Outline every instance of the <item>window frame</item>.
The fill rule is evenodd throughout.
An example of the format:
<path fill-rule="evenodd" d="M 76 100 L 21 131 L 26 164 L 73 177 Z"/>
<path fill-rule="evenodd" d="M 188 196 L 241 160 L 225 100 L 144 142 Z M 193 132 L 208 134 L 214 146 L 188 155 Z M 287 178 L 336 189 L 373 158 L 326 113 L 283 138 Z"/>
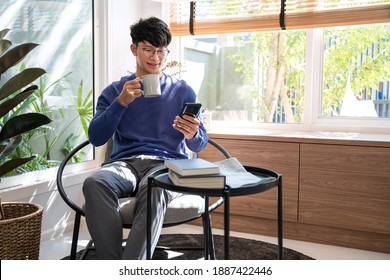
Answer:
<path fill-rule="evenodd" d="M 213 128 L 211 132 L 217 131 L 224 128 L 233 128 L 239 132 L 241 128 L 244 135 L 246 129 L 260 129 L 284 131 L 297 131 L 314 132 L 318 131 L 337 132 L 348 132 L 368 134 L 390 134 L 390 118 L 347 117 L 329 117 L 321 116 L 322 92 L 322 71 L 324 55 L 323 56 L 324 34 L 324 28 L 306 29 L 306 55 L 305 84 L 303 123 L 263 123 L 235 121 L 213 121 Z M 172 59 L 184 62 L 184 56 L 182 48 L 184 47 L 179 35 L 173 41 L 171 45 L 172 53 Z"/>
<path fill-rule="evenodd" d="M 332 131 L 354 132 L 374 134 L 390 134 L 390 119 L 380 118 L 375 119 L 364 117 L 325 117 L 321 116 L 323 41 L 324 27 L 345 26 L 389 23 L 388 12 L 390 5 L 387 1 L 377 0 L 376 4 L 372 3 L 368 4 L 362 1 L 357 3 L 352 8 L 342 2 L 338 3 L 330 1 L 329 5 L 334 8 L 325 10 L 317 9 L 314 2 L 302 1 L 302 7 L 298 5 L 291 5 L 287 0 L 284 16 L 287 31 L 292 30 L 306 28 L 307 35 L 306 44 L 305 96 L 304 105 L 303 122 L 299 124 L 257 123 L 230 122 L 226 125 L 221 121 L 213 121 L 214 125 L 222 127 L 247 128 L 258 128 L 265 129 L 315 131 L 321 130 Z M 279 14 L 276 8 L 282 2 L 274 0 L 271 3 L 273 10 L 272 14 L 257 15 L 240 18 L 240 14 L 233 14 L 226 17 L 218 18 L 202 17 L 202 6 L 195 6 L 192 22 L 193 35 L 205 35 L 218 32 L 218 34 L 237 32 L 267 32 L 275 30 L 281 30 L 279 24 Z M 186 2 L 166 3 L 166 8 L 172 12 L 169 16 L 171 28 L 174 37 L 183 36 L 190 36 L 191 23 L 187 14 L 190 10 Z M 177 60 L 184 61 L 182 52 L 180 48 L 180 39 L 178 39 L 176 48 L 179 53 Z M 250 2 L 235 1 L 236 8 Z M 181 5 L 179 9 L 174 5 Z M 272 25 L 269 21 L 275 21 Z M 301 9 L 303 7 L 309 10 Z"/>
<path fill-rule="evenodd" d="M 323 51 L 324 41 L 324 28 L 308 29 L 307 32 L 307 50 L 306 63 L 310 66 L 306 68 L 305 106 L 304 110 L 305 114 L 309 110 L 310 115 L 304 118 L 304 124 L 307 125 L 310 131 L 323 130 L 339 132 L 355 132 L 373 134 L 390 134 L 390 118 L 349 117 L 335 117 L 337 116 L 328 117 L 322 116 L 321 110 L 322 102 L 322 94 L 323 76 L 322 72 L 324 55 Z M 308 94 L 310 89 L 310 94 Z"/>

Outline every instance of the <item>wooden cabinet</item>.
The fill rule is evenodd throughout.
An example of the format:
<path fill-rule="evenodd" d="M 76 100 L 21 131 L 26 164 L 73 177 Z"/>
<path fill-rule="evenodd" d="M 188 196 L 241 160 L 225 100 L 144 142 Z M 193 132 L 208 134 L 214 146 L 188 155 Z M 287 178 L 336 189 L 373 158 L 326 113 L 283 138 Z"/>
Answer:
<path fill-rule="evenodd" d="M 390 234 L 390 148 L 337 145 L 309 144 L 301 144 L 300 177 L 299 190 L 300 188 L 299 222 L 303 223 L 362 231 Z"/>
<path fill-rule="evenodd" d="M 390 253 L 390 143 L 370 141 L 347 141 L 335 139 L 318 139 L 232 135 L 213 134 L 209 136 L 221 144 L 243 164 L 271 169 L 283 175 L 283 203 L 284 237 L 287 238 Z M 276 213 L 276 189 L 268 192 L 249 196 L 231 198 L 231 230 L 274 236 L 277 232 Z M 199 155 L 214 162 L 223 159 L 211 148 L 207 148 Z M 222 208 L 212 215 L 214 226 L 223 228 Z"/>
<path fill-rule="evenodd" d="M 240 140 L 240 141 L 225 139 L 216 139 L 223 147 L 227 149 L 232 156 L 237 158 L 243 165 L 255 166 L 273 170 L 283 175 L 283 199 L 284 211 L 283 216 L 284 220 L 292 221 L 296 222 L 298 218 L 298 186 L 299 144 L 295 143 L 290 143 L 264 142 L 249 140 Z M 254 217 L 275 218 L 277 213 L 277 188 L 266 192 L 249 196 L 236 197 L 232 199 L 231 208 L 231 214 L 241 215 L 249 217 Z M 214 156 L 218 153 L 212 148 L 206 148 L 204 152 L 200 153 L 200 157 L 213 161 L 220 160 L 224 158 Z"/>

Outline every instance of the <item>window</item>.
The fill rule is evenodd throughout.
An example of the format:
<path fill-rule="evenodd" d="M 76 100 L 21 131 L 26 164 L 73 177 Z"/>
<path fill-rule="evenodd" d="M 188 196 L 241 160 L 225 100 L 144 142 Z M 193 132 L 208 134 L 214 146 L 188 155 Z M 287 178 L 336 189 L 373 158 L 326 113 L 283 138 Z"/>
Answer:
<path fill-rule="evenodd" d="M 310 130 L 326 129 L 331 130 L 349 130 L 353 127 L 363 127 L 362 131 L 373 131 L 387 134 L 390 123 L 389 115 L 390 45 L 390 28 L 388 15 L 389 1 L 293 1 L 285 1 L 284 12 L 281 12 L 280 1 L 248 1 L 197 1 L 191 10 L 189 3 L 171 4 L 171 27 L 175 35 L 180 35 L 180 44 L 183 49 L 181 61 L 184 66 L 182 70 L 183 76 L 195 89 L 202 104 L 213 112 L 213 124 L 221 124 L 225 121 L 231 125 L 235 122 L 239 127 L 266 124 L 290 124 L 287 128 Z"/>
<path fill-rule="evenodd" d="M 19 157 L 34 154 L 39 155 L 36 159 L 24 165 L 16 170 L 16 174 L 57 166 L 66 154 L 74 147 L 87 138 L 87 128 L 93 112 L 93 0 L 18 1 L 14 0 L 1 0 L 0 5 L 0 30 L 11 29 L 5 37 L 12 42 L 13 46 L 32 42 L 39 44 L 19 65 L 1 77 L 0 86 L 10 77 L 25 67 L 39 67 L 44 69 L 47 73 L 34 82 L 39 88 L 28 101 L 28 111 L 43 113 L 53 120 L 50 124 L 25 135 L 22 143 L 18 148 L 17 153 L 9 156 Z M 73 161 L 80 162 L 94 158 L 91 150 L 82 155 Z"/>
<path fill-rule="evenodd" d="M 390 118 L 390 90 L 389 86 L 390 76 L 390 25 L 374 25 L 368 26 L 325 28 L 323 58 L 322 111 L 322 116 L 363 117 Z"/>
<path fill-rule="evenodd" d="M 214 121 L 237 121 L 289 123 L 301 123 L 303 116 L 302 112 L 304 99 L 306 32 L 302 31 L 295 31 L 291 32 L 264 32 L 227 34 L 204 37 L 199 36 L 182 38 L 182 45 L 184 49 L 184 63 L 185 71 L 183 75 L 188 82 L 197 90 L 198 96 L 204 107 L 212 111 L 212 117 Z"/>

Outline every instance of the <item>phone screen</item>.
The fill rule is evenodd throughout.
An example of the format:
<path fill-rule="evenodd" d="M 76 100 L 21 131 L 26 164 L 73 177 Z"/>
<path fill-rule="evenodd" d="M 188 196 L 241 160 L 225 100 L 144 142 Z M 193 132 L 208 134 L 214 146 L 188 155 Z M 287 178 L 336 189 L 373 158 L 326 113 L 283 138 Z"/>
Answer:
<path fill-rule="evenodd" d="M 181 116 L 185 114 L 195 117 L 196 117 L 199 112 L 202 105 L 200 104 L 202 103 L 187 103 L 183 106 L 182 113 L 181 111 L 180 116 Z"/>

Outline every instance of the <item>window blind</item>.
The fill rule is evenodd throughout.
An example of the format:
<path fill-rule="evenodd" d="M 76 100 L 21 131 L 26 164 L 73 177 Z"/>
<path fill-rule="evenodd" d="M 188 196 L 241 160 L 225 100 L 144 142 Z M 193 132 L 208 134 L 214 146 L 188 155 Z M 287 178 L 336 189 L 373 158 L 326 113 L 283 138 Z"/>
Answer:
<path fill-rule="evenodd" d="M 172 33 L 176 36 L 187 35 L 220 34 L 224 33 L 243 32 L 271 31 L 284 29 L 289 30 L 324 27 L 369 24 L 386 23 L 390 22 L 390 0 L 374 0 L 370 1 L 356 0 L 199 0 L 195 1 L 183 0 L 170 0 L 169 4 L 170 18 L 170 26 Z M 191 9 L 194 12 L 190 14 Z"/>

